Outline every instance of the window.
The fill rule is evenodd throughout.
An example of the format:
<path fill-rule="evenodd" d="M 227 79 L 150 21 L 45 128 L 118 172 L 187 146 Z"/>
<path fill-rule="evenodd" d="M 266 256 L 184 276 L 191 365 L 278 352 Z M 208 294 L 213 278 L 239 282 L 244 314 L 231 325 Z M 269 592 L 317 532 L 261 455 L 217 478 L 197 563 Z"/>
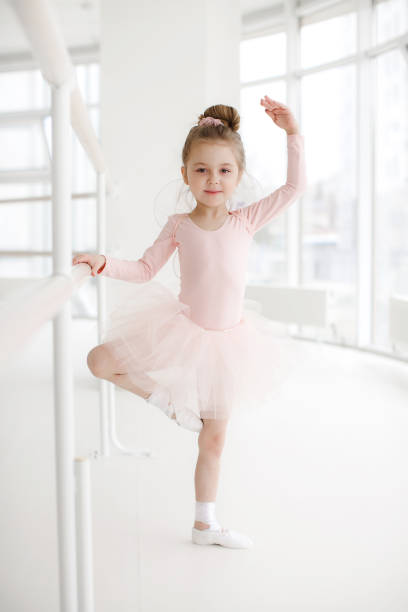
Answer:
<path fill-rule="evenodd" d="M 300 285 L 328 289 L 330 326 L 324 330 L 302 327 L 301 334 L 305 337 L 318 337 L 352 346 L 357 344 L 359 277 L 366 274 L 373 278 L 373 292 L 365 301 L 368 321 L 372 317 L 373 345 L 380 350 L 392 352 L 389 335 L 389 300 L 394 295 L 408 296 L 408 91 L 406 46 L 397 38 L 406 35 L 408 27 L 408 5 L 405 0 L 374 0 L 371 12 L 371 46 L 387 42 L 388 46 L 369 56 L 371 80 L 368 84 L 372 107 L 366 109 L 373 121 L 372 164 L 366 163 L 364 167 L 372 169 L 372 175 L 360 179 L 372 185 L 372 201 L 367 203 L 373 213 L 373 226 L 367 223 L 367 244 L 371 247 L 371 261 L 361 260 L 357 240 L 365 228 L 358 225 L 359 161 L 357 157 L 360 133 L 357 129 L 358 96 L 366 82 L 359 83 L 358 59 L 358 3 L 351 0 L 321 9 L 318 14 L 311 12 L 299 19 L 299 40 L 290 40 L 294 53 L 299 42 L 299 56 L 294 72 L 287 74 L 284 19 L 280 16 L 273 34 L 242 41 L 241 49 L 241 98 L 242 134 L 247 154 L 248 171 L 260 181 L 263 197 L 283 183 L 286 173 L 285 144 L 272 122 L 269 129 L 262 112 L 257 114 L 260 99 L 266 94 L 286 103 L 286 84 L 296 79 L 301 111 L 300 123 L 305 142 L 308 189 L 299 202 Z M 286 211 L 255 235 L 250 260 L 248 282 L 270 284 L 287 283 Z M 283 24 L 281 33 L 275 33 L 279 24 Z M 362 142 L 361 150 L 367 150 Z"/>
<path fill-rule="evenodd" d="M 0 184 L 0 200 L 36 197 L 32 202 L 0 203 L 0 224 L 8 230 L 0 234 L 0 275 L 4 277 L 42 277 L 52 274 L 52 261 L 49 255 L 40 254 L 52 250 L 51 202 L 45 198 L 50 195 L 51 118 L 50 113 L 51 95 L 50 88 L 38 70 L 0 73 L 0 86 L 2 93 L 0 104 L 0 137 L 3 145 L 0 152 L 0 167 L 2 171 L 2 180 Z M 96 233 L 95 228 L 96 209 L 95 196 L 72 200 L 73 250 L 95 250 Z M 99 64 L 92 63 L 75 67 L 80 90 L 89 111 L 92 124 L 98 137 L 99 133 Z M 72 131 L 72 192 L 94 194 L 96 189 L 96 174 L 76 136 Z"/>
<path fill-rule="evenodd" d="M 375 60 L 377 77 L 375 94 L 376 106 L 375 133 L 375 193 L 374 197 L 375 209 L 375 238 L 374 242 L 375 252 L 375 289 L 374 336 L 375 344 L 384 348 L 389 348 L 389 299 L 393 293 L 408 296 L 408 137 L 408 118 L 407 114 L 408 98 L 407 65 L 399 50 L 394 50 L 380 56 Z"/>
<path fill-rule="evenodd" d="M 406 0 L 376 0 L 374 10 L 374 42 L 380 44 L 392 38 L 402 35 L 408 31 L 408 5 Z"/>
<path fill-rule="evenodd" d="M 350 55 L 356 51 L 356 28 L 357 24 L 356 13 L 348 13 L 325 20 L 303 25 L 300 31 L 301 59 L 301 64 L 302 68 L 308 68 L 317 65 L 333 61 L 345 56 Z"/>
<path fill-rule="evenodd" d="M 301 90 L 302 106 L 302 131 L 306 138 L 308 190 L 302 199 L 302 217 L 300 230 L 302 238 L 301 283 L 313 288 L 332 288 L 331 319 L 336 322 L 333 330 L 337 338 L 352 343 L 356 340 L 356 279 L 357 271 L 356 236 L 356 209 L 357 205 L 356 176 L 356 73 L 354 64 L 335 68 L 303 77 Z"/>
<path fill-rule="evenodd" d="M 250 201 L 244 202 L 247 204 L 266 196 L 286 181 L 286 136 L 265 113 L 260 101 L 265 94 L 284 102 L 286 98 L 286 86 L 283 80 L 251 85 L 250 81 L 256 80 L 261 74 L 270 78 L 276 73 L 281 73 L 285 66 L 285 35 L 280 34 L 256 39 L 241 43 L 241 65 L 246 66 L 242 76 L 250 83 L 242 87 L 240 103 L 241 126 L 240 131 L 245 148 L 247 163 L 247 173 L 259 184 Z M 281 283 L 287 280 L 287 264 L 285 250 L 284 213 L 256 233 L 249 254 L 248 283 Z M 260 56 L 264 57 L 260 63 L 256 61 Z"/>

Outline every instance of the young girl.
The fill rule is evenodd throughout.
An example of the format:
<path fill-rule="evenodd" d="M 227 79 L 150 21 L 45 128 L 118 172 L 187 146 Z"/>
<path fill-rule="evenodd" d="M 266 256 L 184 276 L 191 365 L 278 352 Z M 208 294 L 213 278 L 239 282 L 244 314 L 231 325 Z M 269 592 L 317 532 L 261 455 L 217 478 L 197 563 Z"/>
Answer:
<path fill-rule="evenodd" d="M 191 540 L 198 544 L 216 544 L 236 548 L 249 548 L 253 543 L 247 536 L 221 527 L 215 516 L 215 503 L 222 451 L 229 419 L 233 410 L 252 409 L 261 404 L 282 378 L 281 362 L 288 357 L 283 340 L 274 336 L 268 319 L 244 305 L 244 298 L 248 252 L 254 234 L 295 201 L 306 189 L 303 136 L 299 132 L 297 122 L 288 107 L 265 96 L 260 102 L 269 118 L 287 133 L 288 162 L 286 183 L 264 198 L 238 210 L 229 211 L 227 204 L 241 180 L 245 167 L 245 155 L 239 131 L 240 116 L 235 108 L 222 105 L 209 107 L 190 130 L 182 152 L 182 176 L 196 200 L 196 207 L 189 213 L 172 213 L 155 241 L 137 261 L 120 260 L 107 255 L 80 254 L 73 258 L 73 264 L 85 262 L 91 266 L 93 275 L 99 274 L 135 283 L 147 283 L 111 313 L 102 344 L 93 348 L 88 355 L 88 366 L 95 376 L 108 380 L 138 395 L 159 408 L 179 425 L 198 433 L 199 454 L 195 474 L 196 511 Z M 178 248 L 182 286 L 178 296 L 157 281 L 149 282 Z"/>

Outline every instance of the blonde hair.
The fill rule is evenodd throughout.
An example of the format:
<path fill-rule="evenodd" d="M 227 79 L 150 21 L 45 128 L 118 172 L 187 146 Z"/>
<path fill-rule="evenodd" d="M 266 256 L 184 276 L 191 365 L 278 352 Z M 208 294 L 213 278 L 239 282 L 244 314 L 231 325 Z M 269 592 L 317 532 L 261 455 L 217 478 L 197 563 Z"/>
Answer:
<path fill-rule="evenodd" d="M 182 152 L 182 161 L 184 166 L 186 166 L 190 155 L 193 144 L 198 141 L 223 141 L 230 146 L 235 158 L 240 172 L 246 171 L 246 160 L 245 153 L 241 137 L 238 131 L 240 124 L 240 116 L 238 112 L 234 107 L 218 104 L 207 108 L 199 117 L 199 121 L 206 117 L 212 117 L 221 120 L 224 125 L 194 125 L 190 130 L 187 136 Z"/>

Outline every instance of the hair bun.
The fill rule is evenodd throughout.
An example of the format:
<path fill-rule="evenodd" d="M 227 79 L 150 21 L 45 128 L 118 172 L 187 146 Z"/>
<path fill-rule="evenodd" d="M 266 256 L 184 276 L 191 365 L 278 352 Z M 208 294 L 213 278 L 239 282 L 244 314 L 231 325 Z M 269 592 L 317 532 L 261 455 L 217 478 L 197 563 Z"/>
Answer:
<path fill-rule="evenodd" d="M 240 124 L 240 116 L 238 112 L 234 107 L 220 104 L 208 107 L 199 117 L 199 121 L 206 117 L 210 117 L 218 119 L 222 121 L 225 126 L 230 128 L 234 132 L 238 131 Z"/>
<path fill-rule="evenodd" d="M 218 104 L 207 108 L 204 113 L 200 114 L 198 124 L 191 127 L 184 144 L 182 152 L 182 164 L 186 167 L 191 154 L 192 148 L 195 142 L 213 142 L 217 143 L 221 141 L 229 146 L 235 157 L 239 171 L 242 174 L 246 167 L 245 153 L 241 137 L 238 131 L 240 124 L 240 117 L 238 112 L 234 107 Z"/>

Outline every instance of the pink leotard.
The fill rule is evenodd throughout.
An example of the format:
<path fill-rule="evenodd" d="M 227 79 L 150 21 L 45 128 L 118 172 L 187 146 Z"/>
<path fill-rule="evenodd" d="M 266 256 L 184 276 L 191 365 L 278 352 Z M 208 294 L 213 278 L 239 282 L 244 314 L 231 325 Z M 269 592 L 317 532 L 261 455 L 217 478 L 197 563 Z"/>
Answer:
<path fill-rule="evenodd" d="M 203 230 L 185 213 L 177 213 L 169 216 L 167 222 L 154 242 L 137 261 L 124 260 L 105 255 L 107 263 L 97 272 L 108 277 L 142 284 L 152 279 L 168 260 L 177 247 L 179 255 L 181 282 L 178 300 L 190 306 L 190 319 L 205 329 L 223 330 L 232 328 L 241 322 L 246 279 L 248 251 L 254 234 L 274 217 L 285 209 L 305 191 L 307 186 L 305 170 L 304 149 L 304 137 L 300 134 L 289 134 L 287 138 L 288 158 L 286 183 L 267 196 L 245 207 L 229 212 L 224 224 L 216 230 Z"/>

